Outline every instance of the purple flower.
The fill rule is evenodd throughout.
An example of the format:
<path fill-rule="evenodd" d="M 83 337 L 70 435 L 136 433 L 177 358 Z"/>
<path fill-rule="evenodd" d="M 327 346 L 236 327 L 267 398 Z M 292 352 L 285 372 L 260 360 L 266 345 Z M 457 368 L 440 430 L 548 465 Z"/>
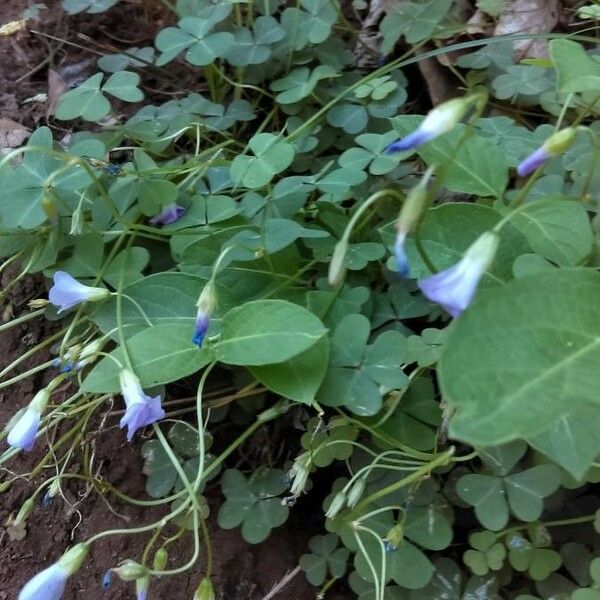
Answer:
<path fill-rule="evenodd" d="M 456 317 L 469 306 L 475 294 L 479 282 L 483 274 L 492 262 L 499 243 L 499 236 L 493 232 L 486 232 L 479 237 L 467 250 L 461 260 L 453 266 L 419 281 L 418 285 L 425 296 L 430 300 L 439 304 L 452 316 Z"/>
<path fill-rule="evenodd" d="M 523 177 L 528 175 L 544 164 L 545 162 L 551 158 L 551 154 L 542 146 L 525 158 L 517 167 L 517 172 L 520 177 Z"/>
<path fill-rule="evenodd" d="M 195 324 L 195 328 L 192 340 L 193 343 L 201 348 L 210 324 L 210 319 L 208 315 L 199 309 L 198 308 Z"/>
<path fill-rule="evenodd" d="M 49 301 L 60 309 L 57 311 L 60 313 L 86 301 L 97 301 L 107 297 L 111 294 L 107 289 L 103 288 L 87 286 L 79 282 L 66 272 L 58 271 L 53 276 L 54 284 L 49 291 Z"/>
<path fill-rule="evenodd" d="M 40 412 L 28 406 L 10 430 L 7 439 L 8 444 L 14 448 L 19 448 L 26 451 L 32 450 L 35 442 L 41 416 Z"/>
<path fill-rule="evenodd" d="M 173 202 L 171 202 L 163 207 L 161 212 L 150 219 L 150 222 L 154 225 L 167 225 L 175 222 L 185 214 L 186 209 Z"/>
<path fill-rule="evenodd" d="M 419 127 L 414 131 L 405 137 L 390 144 L 386 149 L 386 153 L 392 153 L 415 149 L 429 141 L 453 129 L 463 117 L 471 104 L 470 98 L 456 98 L 443 103 L 429 112 Z"/>
<path fill-rule="evenodd" d="M 19 594 L 18 600 L 60 600 L 64 591 L 69 573 L 66 568 L 58 563 L 56 563 L 35 575 L 32 579 L 28 581 Z"/>
<path fill-rule="evenodd" d="M 126 405 L 125 413 L 120 422 L 120 428 L 128 427 L 127 440 L 130 442 L 136 430 L 164 418 L 165 413 L 161 406 L 161 397 L 157 396 L 153 398 L 145 394 L 137 377 L 129 369 L 123 369 L 119 374 L 121 389 Z"/>

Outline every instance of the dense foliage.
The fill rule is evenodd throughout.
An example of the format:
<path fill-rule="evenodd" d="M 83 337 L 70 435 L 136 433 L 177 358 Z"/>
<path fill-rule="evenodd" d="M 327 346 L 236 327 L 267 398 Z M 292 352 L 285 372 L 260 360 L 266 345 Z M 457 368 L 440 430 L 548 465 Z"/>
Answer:
<path fill-rule="evenodd" d="M 3 490 L 20 474 L 20 449 L 42 448 L 39 461 L 57 466 L 36 484 L 12 527 L 23 523 L 39 498 L 55 496 L 73 478 L 85 479 L 100 493 L 115 493 L 122 500 L 164 505 L 167 522 L 133 524 L 131 533 L 149 536 L 153 550 L 114 569 L 126 581 L 135 581 L 140 599 L 156 576 L 180 573 L 185 566 L 169 563 L 165 549 L 183 532 L 193 540 L 191 568 L 210 541 L 205 523 L 210 511 L 202 490 L 219 485 L 223 495 L 216 519 L 222 528 L 239 528 L 248 544 L 261 543 L 285 521 L 302 494 L 323 496 L 323 533 L 314 537 L 299 562 L 309 581 L 324 592 L 344 576 L 359 600 L 559 599 L 594 600 L 600 597 L 599 525 L 592 485 L 599 480 L 600 279 L 596 212 L 600 191 L 597 103 L 600 98 L 600 66 L 590 37 L 547 35 L 549 58 L 517 62 L 512 39 L 496 38 L 430 46 L 461 31 L 452 0 L 400 3 L 380 21 L 381 54 L 372 56 L 357 42 L 356 19 L 367 7 L 329 0 L 265 1 L 177 0 L 172 8 L 178 18 L 159 32 L 153 48 L 135 48 L 99 59 L 99 72 L 62 96 L 55 117 L 76 131 L 63 139 L 45 125 L 0 163 L 0 248 L 6 263 L 20 266 L 6 292 L 28 273 L 55 277 L 47 306 L 44 296 L 32 303 L 35 310 L 1 326 L 2 330 L 32 318 L 56 320 L 55 332 L 29 353 L 51 348 L 55 359 L 23 374 L 19 359 L 2 371 L 2 388 L 47 368 L 49 382 L 3 431 L 11 447 L 1 454 Z M 130 499 L 93 474 L 85 434 L 103 424 L 122 393 L 126 409 L 121 421 L 131 440 L 146 432 L 143 444 L 148 499 Z M 294 458 L 239 471 L 226 459 L 258 430 L 291 415 L 287 444 Z M 426 113 L 415 63 L 459 50 L 449 62 L 461 86 L 458 97 Z M 31 582 L 20 598 L 43 598 L 36 586 L 54 584 L 59 594 L 96 539 L 119 532 L 99 532 Z M 132 112 L 126 103 L 142 103 L 145 77 L 177 85 L 174 65 L 194 75 L 194 89 Z M 198 384 L 194 419 L 186 420 L 168 400 L 183 379 Z M 62 0 L 67 13 L 108 11 L 118 0 Z M 234 421 L 240 435 L 217 448 L 210 435 L 214 422 Z M 235 386 L 233 393 L 207 403 L 206 381 Z M 211 599 L 210 564 L 195 599 Z M 318 470 L 329 472 L 330 490 L 310 486 Z M 54 391 L 68 379 L 73 385 L 62 402 Z M 479 2 L 492 19 L 502 2 Z"/>

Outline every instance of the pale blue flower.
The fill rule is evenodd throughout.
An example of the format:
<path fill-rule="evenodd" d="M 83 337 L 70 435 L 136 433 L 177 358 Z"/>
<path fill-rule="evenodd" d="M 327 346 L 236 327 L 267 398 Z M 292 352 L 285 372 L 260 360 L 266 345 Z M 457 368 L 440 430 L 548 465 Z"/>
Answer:
<path fill-rule="evenodd" d="M 153 398 L 145 394 L 137 377 L 129 369 L 123 369 L 119 374 L 121 389 L 126 405 L 125 413 L 120 422 L 120 428 L 128 427 L 127 440 L 130 442 L 134 434 L 138 429 L 164 418 L 165 413 L 161 405 L 161 397 L 157 396 Z"/>
<path fill-rule="evenodd" d="M 15 424 L 10 430 L 7 439 L 8 444 L 12 447 L 28 451 L 32 450 L 34 445 L 41 417 L 41 413 L 37 410 L 31 407 L 27 407 Z"/>
<path fill-rule="evenodd" d="M 467 250 L 461 260 L 451 267 L 419 281 L 419 288 L 428 299 L 440 305 L 452 316 L 456 317 L 469 306 L 475 294 L 480 279 L 492 262 L 499 243 L 499 236 L 493 232 L 486 232 L 479 237 Z"/>
<path fill-rule="evenodd" d="M 63 594 L 69 574 L 66 568 L 58 563 L 56 563 L 35 575 L 32 579 L 28 581 L 19 594 L 18 600 L 60 600 Z"/>
<path fill-rule="evenodd" d="M 103 299 L 109 296 L 110 292 L 104 288 L 87 286 L 79 282 L 66 272 L 58 271 L 54 275 L 54 284 L 49 291 L 49 301 L 60 309 L 57 311 L 60 313 L 86 301 L 95 301 Z"/>
<path fill-rule="evenodd" d="M 214 280 L 210 279 L 204 287 L 196 304 L 198 308 L 196 317 L 194 333 L 192 339 L 193 343 L 201 348 L 210 325 L 210 318 L 217 304 L 217 298 Z"/>
<path fill-rule="evenodd" d="M 192 342 L 197 346 L 201 347 L 209 328 L 210 324 L 210 317 L 204 312 L 199 309 L 196 316 L 194 333 L 192 338 Z"/>
<path fill-rule="evenodd" d="M 150 219 L 150 222 L 154 225 L 167 225 L 175 222 L 185 214 L 186 209 L 173 202 L 164 206 L 161 212 Z"/>

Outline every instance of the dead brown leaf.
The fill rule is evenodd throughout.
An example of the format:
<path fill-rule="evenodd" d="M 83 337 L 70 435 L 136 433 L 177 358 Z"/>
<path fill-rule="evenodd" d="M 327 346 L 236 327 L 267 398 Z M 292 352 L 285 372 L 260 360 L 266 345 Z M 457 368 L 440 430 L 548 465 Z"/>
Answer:
<path fill-rule="evenodd" d="M 494 32 L 495 36 L 514 34 L 537 34 L 550 32 L 557 25 L 559 17 L 559 0 L 514 0 L 508 3 L 504 11 L 500 16 Z M 514 43 L 516 58 L 517 62 L 526 57 L 537 58 L 548 58 L 548 42 L 544 40 L 522 40 Z"/>
<path fill-rule="evenodd" d="M 30 134 L 30 130 L 26 127 L 8 118 L 0 118 L 0 149 L 10 149 L 20 147 Z"/>

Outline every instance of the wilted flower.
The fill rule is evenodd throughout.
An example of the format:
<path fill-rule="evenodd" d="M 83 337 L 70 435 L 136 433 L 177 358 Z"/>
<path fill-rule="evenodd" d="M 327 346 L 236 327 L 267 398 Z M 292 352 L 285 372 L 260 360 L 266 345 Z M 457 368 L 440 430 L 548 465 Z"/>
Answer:
<path fill-rule="evenodd" d="M 308 482 L 311 466 L 311 454 L 308 452 L 304 452 L 297 457 L 292 465 L 289 472 L 289 476 L 292 481 L 290 492 L 293 496 L 299 496 L 304 490 Z"/>
<path fill-rule="evenodd" d="M 403 138 L 395 141 L 387 147 L 386 152 L 391 153 L 415 149 L 429 141 L 453 129 L 465 115 L 471 103 L 471 99 L 467 98 L 456 98 L 443 103 L 438 106 L 429 112 L 419 127 L 414 131 Z"/>
<path fill-rule="evenodd" d="M 18 448 L 29 451 L 33 448 L 37 433 L 41 416 L 47 405 L 50 395 L 48 389 L 43 389 L 36 394 L 27 407 L 20 415 L 16 421 L 11 427 L 7 439 L 8 444 L 14 448 Z"/>
<path fill-rule="evenodd" d="M 341 492 L 336 493 L 331 502 L 325 514 L 325 518 L 334 518 L 343 508 L 346 503 L 346 497 L 344 493 L 340 491 Z"/>
<path fill-rule="evenodd" d="M 328 276 L 328 281 L 331 286 L 338 286 L 343 280 L 346 272 L 345 261 L 346 254 L 349 246 L 346 239 L 342 238 L 336 245 L 329 265 Z"/>
<path fill-rule="evenodd" d="M 54 275 L 54 285 L 50 288 L 49 295 L 49 301 L 59 308 L 59 313 L 69 309 L 81 303 L 88 301 L 98 301 L 107 297 L 111 294 L 107 289 L 103 288 L 87 286 L 79 282 L 66 272 L 58 271 Z"/>
<path fill-rule="evenodd" d="M 522 177 L 527 176 L 541 166 L 551 158 L 565 152 L 573 144 L 576 134 L 575 128 L 568 127 L 551 135 L 544 143 L 544 144 L 528 156 L 518 165 L 517 170 L 518 175 Z"/>
<path fill-rule="evenodd" d="M 87 556 L 88 548 L 87 544 L 82 543 L 75 546 L 64 554 L 56 563 L 34 576 L 23 588 L 19 594 L 18 600 L 60 600 L 64 591 L 67 579 L 79 569 Z"/>
<path fill-rule="evenodd" d="M 136 581 L 148 577 L 148 570 L 145 566 L 130 559 L 126 559 L 116 568 L 111 569 L 111 571 L 117 574 L 122 581 Z"/>
<path fill-rule="evenodd" d="M 42 208 L 47 217 L 49 222 L 53 225 L 57 225 L 59 222 L 59 214 L 58 209 L 54 200 L 49 197 L 45 195 L 42 197 L 41 204 Z"/>
<path fill-rule="evenodd" d="M 174 202 L 171 202 L 163 207 L 161 212 L 150 219 L 150 222 L 154 225 L 167 225 L 175 222 L 185 214 L 186 210 Z"/>
<path fill-rule="evenodd" d="M 404 533 L 403 526 L 399 523 L 393 527 L 389 530 L 384 539 L 384 545 L 387 552 L 391 552 L 395 551 L 402 542 L 404 538 Z"/>
<path fill-rule="evenodd" d="M 479 282 L 483 274 L 492 262 L 499 243 L 499 236 L 494 232 L 486 232 L 479 237 L 467 250 L 461 260 L 453 266 L 419 281 L 418 284 L 421 290 L 428 299 L 439 304 L 452 316 L 456 317 L 469 306 L 474 296 Z"/>
<path fill-rule="evenodd" d="M 195 330 L 192 339 L 193 343 L 200 347 L 202 345 L 210 325 L 210 318 L 216 306 L 216 291 L 214 282 L 211 278 L 203 289 L 196 304 L 198 308 L 195 323 Z"/>
<path fill-rule="evenodd" d="M 165 413 L 161 406 L 161 397 L 157 396 L 153 398 L 145 394 L 137 377 L 129 369 L 123 369 L 119 375 L 121 389 L 126 405 L 125 415 L 120 420 L 120 428 L 128 427 L 127 440 L 130 442 L 136 430 L 147 425 L 151 424 L 164 417 Z"/>

